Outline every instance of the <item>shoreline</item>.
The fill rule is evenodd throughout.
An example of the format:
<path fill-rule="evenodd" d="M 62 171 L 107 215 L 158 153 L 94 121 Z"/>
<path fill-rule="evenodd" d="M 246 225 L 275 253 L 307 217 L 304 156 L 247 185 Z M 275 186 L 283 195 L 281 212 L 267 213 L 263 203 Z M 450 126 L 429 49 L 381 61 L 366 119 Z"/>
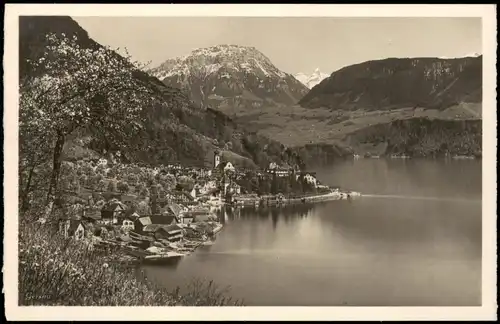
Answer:
<path fill-rule="evenodd" d="M 350 156 L 350 159 L 358 160 L 363 159 L 378 159 L 401 160 L 418 160 L 423 159 L 438 160 L 442 159 L 443 160 L 482 160 L 482 156 L 470 155 L 447 155 L 431 156 L 433 155 L 425 156 L 414 156 L 403 154 L 384 154 L 378 155 L 374 154 L 368 155 L 364 154 L 354 154 Z"/>

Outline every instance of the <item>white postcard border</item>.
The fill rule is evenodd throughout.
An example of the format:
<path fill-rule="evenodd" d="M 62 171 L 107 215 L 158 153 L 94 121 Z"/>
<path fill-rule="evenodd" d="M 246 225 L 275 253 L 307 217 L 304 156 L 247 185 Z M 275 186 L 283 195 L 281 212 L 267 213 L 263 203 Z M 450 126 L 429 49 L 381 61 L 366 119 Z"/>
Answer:
<path fill-rule="evenodd" d="M 212 4 L 182 5 L 166 4 L 162 5 L 140 4 L 129 5 L 97 4 L 5 4 L 4 105 L 4 265 L 3 269 L 6 316 L 9 320 L 209 320 L 467 320 L 496 319 L 496 180 L 496 58 L 496 18 L 494 5 L 299 5 L 280 4 L 258 5 L 218 5 Z M 92 307 L 18 307 L 17 286 L 18 261 L 17 254 L 17 200 L 18 135 L 17 131 L 18 109 L 18 19 L 19 15 L 119 16 L 167 16 L 206 17 L 210 16 L 303 17 L 482 17 L 483 25 L 483 143 L 483 240 L 482 287 L 483 305 L 479 307 L 217 307 Z"/>

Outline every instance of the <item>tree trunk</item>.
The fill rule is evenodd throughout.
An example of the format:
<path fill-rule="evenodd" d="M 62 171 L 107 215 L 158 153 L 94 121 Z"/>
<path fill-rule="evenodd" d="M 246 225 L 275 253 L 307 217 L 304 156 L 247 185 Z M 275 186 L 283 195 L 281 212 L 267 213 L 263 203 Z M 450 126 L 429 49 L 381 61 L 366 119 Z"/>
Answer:
<path fill-rule="evenodd" d="M 21 199 L 22 203 L 21 207 L 23 212 L 27 211 L 29 209 L 28 194 L 29 194 L 32 180 L 33 172 L 34 174 L 35 165 L 34 165 L 30 168 L 29 172 L 28 177 L 24 191 L 22 194 L 22 198 Z"/>
<path fill-rule="evenodd" d="M 151 208 L 152 214 L 158 214 L 158 210 L 157 199 L 156 194 L 152 194 L 151 197 Z"/>
<path fill-rule="evenodd" d="M 59 198 L 59 188 L 58 186 L 59 182 L 59 178 L 61 166 L 61 157 L 65 139 L 63 134 L 59 133 L 58 134 L 53 154 L 53 166 L 49 188 L 47 195 L 45 218 L 47 218 L 52 212 L 53 206 L 57 196 Z"/>

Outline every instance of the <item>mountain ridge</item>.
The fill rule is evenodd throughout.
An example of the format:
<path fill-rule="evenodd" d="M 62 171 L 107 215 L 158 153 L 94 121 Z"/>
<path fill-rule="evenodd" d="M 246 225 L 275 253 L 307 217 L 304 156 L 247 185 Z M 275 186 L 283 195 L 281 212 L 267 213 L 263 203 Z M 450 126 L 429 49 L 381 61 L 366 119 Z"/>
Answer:
<path fill-rule="evenodd" d="M 357 109 L 376 110 L 384 110 L 408 107 L 415 107 L 445 109 L 451 106 L 465 102 L 479 103 L 482 99 L 482 56 L 449 59 L 427 58 L 389 58 L 381 60 L 373 60 L 345 67 L 333 72 L 330 77 L 316 86 L 300 100 L 299 105 L 308 108 L 316 108 L 323 107 L 335 110 L 353 110 Z"/>

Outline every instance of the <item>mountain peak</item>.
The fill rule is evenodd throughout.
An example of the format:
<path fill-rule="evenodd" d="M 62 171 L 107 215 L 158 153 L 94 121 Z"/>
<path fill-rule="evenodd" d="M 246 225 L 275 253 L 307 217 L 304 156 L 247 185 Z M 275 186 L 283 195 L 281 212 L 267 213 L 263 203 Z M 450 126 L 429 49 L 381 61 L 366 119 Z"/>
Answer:
<path fill-rule="evenodd" d="M 259 74 L 269 77 L 276 76 L 282 78 L 286 77 L 286 74 L 275 67 L 268 58 L 254 47 L 229 44 L 222 44 L 203 48 L 197 48 L 193 50 L 187 55 L 167 60 L 159 66 L 150 70 L 149 73 L 161 79 L 174 75 L 188 75 L 194 70 L 208 75 L 216 72 L 223 68 L 233 69 L 250 72 L 255 69 L 259 70 Z"/>
<path fill-rule="evenodd" d="M 216 45 L 207 47 L 196 48 L 191 51 L 190 55 L 201 55 L 209 53 L 212 54 L 229 54 L 234 52 L 238 53 L 245 52 L 256 52 L 262 55 L 255 47 L 238 45 L 232 44 L 220 44 Z"/>
<path fill-rule="evenodd" d="M 316 68 L 312 74 L 311 75 L 307 75 L 307 74 L 301 72 L 294 75 L 295 78 L 303 84 L 310 89 L 311 89 L 322 81 L 329 76 L 328 74 L 324 73 L 321 72 L 319 68 Z"/>
<path fill-rule="evenodd" d="M 251 107 L 262 106 L 268 104 L 295 104 L 307 93 L 307 88 L 290 75 L 280 70 L 261 52 L 254 47 L 229 44 L 222 44 L 208 47 L 195 49 L 185 56 L 167 60 L 159 66 L 147 72 L 160 79 L 167 85 L 186 90 L 194 101 L 199 103 L 203 106 L 232 107 L 240 105 Z"/>

